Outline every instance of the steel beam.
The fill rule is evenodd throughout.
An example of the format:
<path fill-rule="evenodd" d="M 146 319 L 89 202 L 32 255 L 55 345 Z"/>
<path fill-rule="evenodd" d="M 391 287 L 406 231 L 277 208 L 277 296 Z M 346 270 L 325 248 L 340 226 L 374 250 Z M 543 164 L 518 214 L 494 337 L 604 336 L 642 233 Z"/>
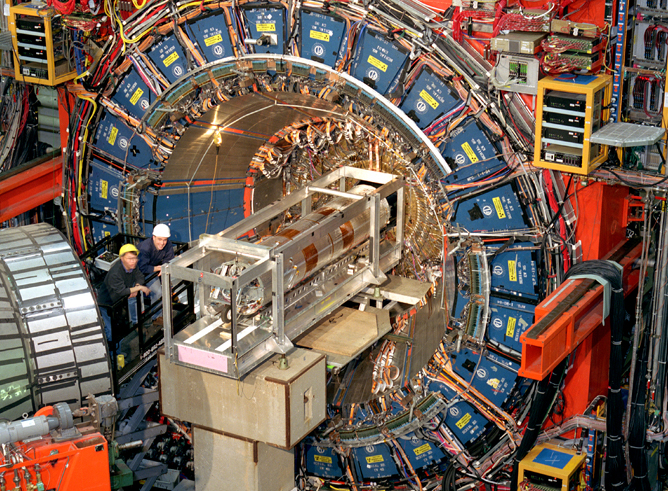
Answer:
<path fill-rule="evenodd" d="M 6 221 L 41 205 L 62 194 L 62 154 L 49 160 L 40 163 L 30 164 L 8 172 L 0 176 L 0 222 Z"/>

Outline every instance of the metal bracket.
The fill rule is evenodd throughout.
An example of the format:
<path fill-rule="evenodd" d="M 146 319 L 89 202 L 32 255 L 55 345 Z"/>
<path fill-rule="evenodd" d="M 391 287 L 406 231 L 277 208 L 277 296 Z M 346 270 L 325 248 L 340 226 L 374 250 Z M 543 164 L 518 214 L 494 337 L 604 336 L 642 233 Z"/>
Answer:
<path fill-rule="evenodd" d="M 265 348 L 269 351 L 280 354 L 285 354 L 294 348 L 294 345 L 286 335 L 280 343 L 279 339 L 275 336 L 272 336 L 265 341 Z"/>

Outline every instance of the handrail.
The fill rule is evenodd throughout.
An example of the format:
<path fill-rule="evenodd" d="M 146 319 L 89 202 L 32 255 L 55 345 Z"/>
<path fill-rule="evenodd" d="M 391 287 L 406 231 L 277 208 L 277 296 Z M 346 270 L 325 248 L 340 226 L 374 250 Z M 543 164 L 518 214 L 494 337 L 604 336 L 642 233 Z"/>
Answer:
<path fill-rule="evenodd" d="M 112 304 L 97 303 L 99 307 L 106 309 L 111 320 L 112 330 L 111 346 L 115 346 L 132 333 L 136 331 L 138 340 L 138 356 L 125 361 L 125 367 L 119 371 L 117 358 L 113 355 L 111 360 L 113 372 L 114 389 L 116 393 L 120 386 L 124 382 L 156 355 L 158 347 L 163 343 L 163 335 L 162 328 L 150 335 L 149 328 L 145 325 L 162 307 L 162 301 L 151 304 L 144 295 L 137 295 L 137 324 L 133 326 L 129 322 L 127 297 L 122 298 Z M 91 265 L 102 249 L 117 253 L 121 245 L 130 242 L 136 243 L 146 238 L 141 236 L 120 233 L 105 238 L 92 246 L 89 250 L 79 256 L 82 261 Z M 186 308 L 176 315 L 173 324 L 175 330 L 188 324 L 188 318 L 194 314 L 194 292 L 192 286 L 186 282 L 180 282 L 173 286 L 172 293 L 179 296 L 185 292 L 187 297 Z M 188 242 L 173 241 L 175 248 L 175 257 L 188 250 Z M 145 278 L 147 284 L 159 275 L 155 272 Z"/>

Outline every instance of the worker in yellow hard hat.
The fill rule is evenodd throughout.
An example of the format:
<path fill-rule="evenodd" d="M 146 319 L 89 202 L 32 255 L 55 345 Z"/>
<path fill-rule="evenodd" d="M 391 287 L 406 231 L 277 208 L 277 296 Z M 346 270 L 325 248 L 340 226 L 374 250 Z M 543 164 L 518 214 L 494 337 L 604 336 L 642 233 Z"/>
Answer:
<path fill-rule="evenodd" d="M 131 318 L 124 321 L 136 322 L 137 315 L 135 298 L 140 291 L 148 295 L 150 291 L 144 284 L 144 276 L 137 267 L 139 250 L 131 244 L 125 244 L 119 250 L 119 261 L 114 262 L 107 273 L 102 285 L 98 290 L 98 304 L 112 305 L 124 297 L 135 301 L 129 307 Z M 100 309 L 105 325 L 105 332 L 108 342 L 112 341 L 112 330 L 111 319 L 105 307 Z M 117 346 L 112 346 L 111 351 L 117 351 Z"/>

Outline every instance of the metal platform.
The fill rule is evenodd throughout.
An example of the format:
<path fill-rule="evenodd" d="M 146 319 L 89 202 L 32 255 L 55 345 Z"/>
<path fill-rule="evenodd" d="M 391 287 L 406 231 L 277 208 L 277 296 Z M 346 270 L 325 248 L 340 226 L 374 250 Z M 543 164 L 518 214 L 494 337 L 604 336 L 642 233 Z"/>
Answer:
<path fill-rule="evenodd" d="M 367 294 L 374 295 L 376 287 L 380 296 L 384 299 L 407 304 L 415 305 L 425 298 L 429 291 L 433 287 L 431 283 L 426 282 L 394 275 L 387 275 L 388 279 L 380 285 L 372 287 L 365 288 L 362 292 Z"/>
<path fill-rule="evenodd" d="M 339 367 L 343 367 L 391 330 L 390 314 L 388 310 L 377 309 L 369 306 L 363 311 L 346 307 L 340 307 L 301 337 L 295 340 L 296 345 L 327 355 L 327 365 Z"/>
<path fill-rule="evenodd" d="M 599 130 L 593 133 L 590 139 L 590 143 L 606 145 L 622 148 L 629 147 L 653 145 L 665 136 L 665 128 L 646 126 L 629 123 L 611 123 L 604 126 Z"/>

